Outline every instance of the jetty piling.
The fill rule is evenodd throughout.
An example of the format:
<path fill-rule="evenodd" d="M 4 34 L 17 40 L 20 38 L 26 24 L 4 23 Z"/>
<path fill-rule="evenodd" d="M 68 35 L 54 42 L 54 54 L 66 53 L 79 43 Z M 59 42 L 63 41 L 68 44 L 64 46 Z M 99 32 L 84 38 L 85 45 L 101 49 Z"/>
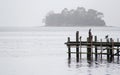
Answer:
<path fill-rule="evenodd" d="M 71 57 L 71 49 L 70 45 L 67 45 L 68 49 L 68 58 L 70 61 Z M 68 37 L 68 44 L 70 41 L 70 37 Z"/>
<path fill-rule="evenodd" d="M 103 50 L 102 45 L 102 39 L 100 39 L 100 43 L 101 51 L 100 55 L 101 61 L 102 63 L 102 54 Z"/>
<path fill-rule="evenodd" d="M 112 38 L 108 38 L 108 36 L 106 36 L 106 41 L 102 41 L 102 39 L 99 40 L 101 41 L 96 41 L 98 40 L 96 35 L 95 37 L 94 35 L 94 42 L 93 40 L 93 36 L 91 30 L 91 28 L 88 33 L 88 36 L 86 41 L 82 41 L 82 36 L 79 37 L 79 31 L 76 32 L 76 39 L 75 41 L 71 41 L 69 36 L 67 42 L 65 42 L 65 43 L 68 48 L 68 60 L 71 60 L 71 54 L 74 53 L 76 54 L 76 62 L 79 62 L 82 58 L 82 54 L 86 54 L 87 58 L 87 62 L 89 63 L 93 62 L 95 56 L 95 61 L 98 61 L 98 55 L 100 55 L 100 59 L 102 63 L 103 57 L 101 56 L 106 55 L 107 62 L 112 63 L 110 62 L 114 62 L 115 56 L 117 56 L 117 61 L 119 64 L 119 55 L 120 57 L 119 52 L 120 52 L 119 49 L 120 43 L 118 38 L 116 43 Z M 76 52 L 71 52 L 71 47 L 72 49 L 74 45 L 76 49 Z M 82 48 L 83 46 L 87 49 L 85 53 L 85 50 L 83 53 L 82 50 L 83 52 Z M 103 53 L 104 50 L 106 50 L 105 52 L 107 53 Z M 97 48 L 99 47 L 100 49 Z M 101 51 L 98 51 L 99 50 Z"/>
<path fill-rule="evenodd" d="M 119 63 L 119 46 L 117 46 L 117 55 L 116 53 L 117 57 L 117 63 Z M 117 39 L 117 42 L 119 42 L 119 39 Z"/>
<path fill-rule="evenodd" d="M 82 54 L 81 51 L 82 53 L 82 48 L 81 41 L 82 37 L 80 35 L 80 61 L 82 58 Z"/>
<path fill-rule="evenodd" d="M 76 47 L 76 61 L 79 62 L 79 43 L 78 45 L 79 41 L 79 31 L 77 31 L 76 34 L 76 44 L 77 42 Z"/>
<path fill-rule="evenodd" d="M 90 62 L 91 62 L 91 44 L 88 44 L 87 47 L 87 61 Z M 90 38 L 87 38 L 87 43 L 91 43 L 90 40 Z"/>
<path fill-rule="evenodd" d="M 98 57 L 97 50 L 97 46 L 95 46 L 95 60 L 96 62 Z M 97 42 L 97 36 L 95 36 L 95 42 Z"/>

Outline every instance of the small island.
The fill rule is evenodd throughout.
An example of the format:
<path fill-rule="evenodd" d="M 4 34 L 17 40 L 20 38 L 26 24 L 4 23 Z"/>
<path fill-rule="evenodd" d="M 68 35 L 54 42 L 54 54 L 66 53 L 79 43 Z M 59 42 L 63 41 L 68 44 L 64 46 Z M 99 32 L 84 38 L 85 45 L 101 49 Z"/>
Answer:
<path fill-rule="evenodd" d="M 54 13 L 53 11 L 48 13 L 44 19 L 45 26 L 56 26 L 60 27 L 67 26 L 106 26 L 106 24 L 104 20 L 103 19 L 104 16 L 102 12 L 98 12 L 97 10 L 91 9 L 86 10 L 84 7 L 78 7 L 75 9 L 67 10 L 69 9 L 65 8 L 59 13 Z"/>

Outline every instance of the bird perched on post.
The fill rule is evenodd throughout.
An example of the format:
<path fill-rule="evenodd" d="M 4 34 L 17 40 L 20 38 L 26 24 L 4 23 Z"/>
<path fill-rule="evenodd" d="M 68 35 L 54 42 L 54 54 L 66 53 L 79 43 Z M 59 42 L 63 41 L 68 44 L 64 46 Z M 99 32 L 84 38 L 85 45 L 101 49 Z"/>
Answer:
<path fill-rule="evenodd" d="M 89 31 L 89 37 L 92 35 L 91 30 L 90 28 Z"/>
<path fill-rule="evenodd" d="M 89 29 L 89 36 L 90 40 L 92 40 L 92 36 L 91 29 Z"/>
<path fill-rule="evenodd" d="M 109 42 L 109 38 L 108 37 L 109 35 L 106 35 L 105 38 L 107 41 L 108 42 Z"/>
<path fill-rule="evenodd" d="M 109 35 L 106 35 L 105 38 L 105 39 L 109 39 L 108 38 Z"/>

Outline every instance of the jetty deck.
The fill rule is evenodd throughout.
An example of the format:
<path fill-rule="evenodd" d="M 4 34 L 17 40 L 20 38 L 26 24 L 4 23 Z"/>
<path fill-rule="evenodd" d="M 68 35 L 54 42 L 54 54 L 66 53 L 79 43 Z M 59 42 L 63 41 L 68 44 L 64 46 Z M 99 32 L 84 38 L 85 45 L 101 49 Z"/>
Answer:
<path fill-rule="evenodd" d="M 93 54 L 95 58 L 95 61 L 98 61 L 98 55 L 99 55 L 101 56 L 101 60 L 103 59 L 102 56 L 104 55 L 106 55 L 106 59 L 109 63 L 114 62 L 114 57 L 117 56 L 117 61 L 119 64 L 120 48 L 119 49 L 120 45 L 119 39 L 117 39 L 117 42 L 113 42 L 115 41 L 111 38 L 108 38 L 108 34 L 107 36 L 104 37 L 106 37 L 106 41 L 102 41 L 102 39 L 99 40 L 101 41 L 96 41 L 98 40 L 97 37 L 98 36 L 93 36 L 91 30 L 91 28 L 88 33 L 88 38 L 87 36 L 86 41 L 82 41 L 82 36 L 79 36 L 79 31 L 76 32 L 76 39 L 75 41 L 71 41 L 69 36 L 67 42 L 65 42 L 65 43 L 68 48 L 68 57 L 69 61 L 71 59 L 71 55 L 72 53 L 76 54 L 76 60 L 78 63 L 80 59 L 81 61 L 82 54 L 86 54 L 87 58 L 88 63 L 89 62 L 92 62 L 94 58 L 93 59 Z M 71 48 L 76 48 L 76 52 L 71 52 Z M 82 53 L 82 51 L 83 45 L 85 49 L 86 47 L 86 52 L 83 51 Z M 103 53 L 104 50 L 106 50 L 106 53 Z M 99 47 L 100 49 L 97 48 Z M 99 50 L 101 51 L 98 51 Z"/>

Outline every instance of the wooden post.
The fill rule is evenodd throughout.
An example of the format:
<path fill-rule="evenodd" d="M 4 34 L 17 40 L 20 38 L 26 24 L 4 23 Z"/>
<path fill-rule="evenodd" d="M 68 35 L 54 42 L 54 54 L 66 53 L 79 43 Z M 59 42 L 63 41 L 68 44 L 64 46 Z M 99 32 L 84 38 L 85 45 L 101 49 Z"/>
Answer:
<path fill-rule="evenodd" d="M 93 52 L 92 54 L 92 48 L 91 50 L 92 46 L 92 37 L 93 39 L 92 33 L 90 28 L 88 34 L 89 37 L 87 39 L 88 44 L 87 49 L 87 55 L 88 63 L 91 63 L 92 56 Z"/>
<path fill-rule="evenodd" d="M 115 52 L 114 47 L 114 40 L 112 38 L 112 60 L 114 63 L 114 50 Z"/>
<path fill-rule="evenodd" d="M 90 38 L 90 43 L 91 43 L 90 47 L 91 51 L 91 60 L 93 63 L 93 43 L 92 38 Z M 92 37 L 94 36 L 90 36 Z"/>
<path fill-rule="evenodd" d="M 91 63 L 91 46 L 89 45 L 87 45 L 87 59 L 88 63 Z M 90 44 L 90 39 L 88 37 L 87 40 L 88 44 Z"/>
<path fill-rule="evenodd" d="M 109 57 L 110 58 L 109 62 L 112 62 L 112 38 L 110 38 L 110 44 L 111 42 L 110 48 L 109 52 L 110 50 L 109 54 L 110 52 Z"/>
<path fill-rule="evenodd" d="M 111 44 L 110 47 L 110 56 L 109 54 L 110 58 L 110 61 L 108 62 L 112 62 L 113 60 L 113 51 L 112 47 L 113 49 L 112 44 L 113 39 L 111 37 L 110 39 Z"/>
<path fill-rule="evenodd" d="M 71 57 L 71 48 L 69 44 L 68 46 L 68 58 L 70 61 Z M 67 43 L 71 42 L 70 41 L 70 37 L 68 37 L 68 39 Z"/>
<path fill-rule="evenodd" d="M 117 63 L 119 63 L 119 46 L 117 46 Z M 119 39 L 117 39 L 117 42 L 119 42 Z"/>
<path fill-rule="evenodd" d="M 89 61 L 89 45 L 87 45 L 87 57 L 87 61 Z M 89 37 L 88 39 L 87 37 L 87 44 L 88 44 Z"/>
<path fill-rule="evenodd" d="M 95 61 L 97 61 L 97 46 L 95 46 Z M 95 36 L 95 42 L 97 42 L 97 36 Z"/>
<path fill-rule="evenodd" d="M 83 37 L 80 37 L 80 61 L 82 58 L 82 48 L 81 50 L 82 46 L 81 43 L 81 38 Z"/>
<path fill-rule="evenodd" d="M 109 60 L 110 55 L 109 57 L 110 54 L 109 49 L 108 43 L 109 45 L 109 39 L 107 37 L 106 41 L 107 40 L 106 44 L 107 42 L 107 60 L 109 63 L 110 58 Z"/>
<path fill-rule="evenodd" d="M 76 44 L 77 42 L 76 49 L 76 61 L 79 62 L 79 43 L 78 45 L 79 41 L 79 31 L 77 31 L 76 34 Z"/>
<path fill-rule="evenodd" d="M 101 49 L 101 55 L 100 53 L 101 57 L 101 63 L 102 61 L 102 51 L 103 53 L 102 44 L 102 39 L 100 39 L 101 45 L 100 43 Z"/>

